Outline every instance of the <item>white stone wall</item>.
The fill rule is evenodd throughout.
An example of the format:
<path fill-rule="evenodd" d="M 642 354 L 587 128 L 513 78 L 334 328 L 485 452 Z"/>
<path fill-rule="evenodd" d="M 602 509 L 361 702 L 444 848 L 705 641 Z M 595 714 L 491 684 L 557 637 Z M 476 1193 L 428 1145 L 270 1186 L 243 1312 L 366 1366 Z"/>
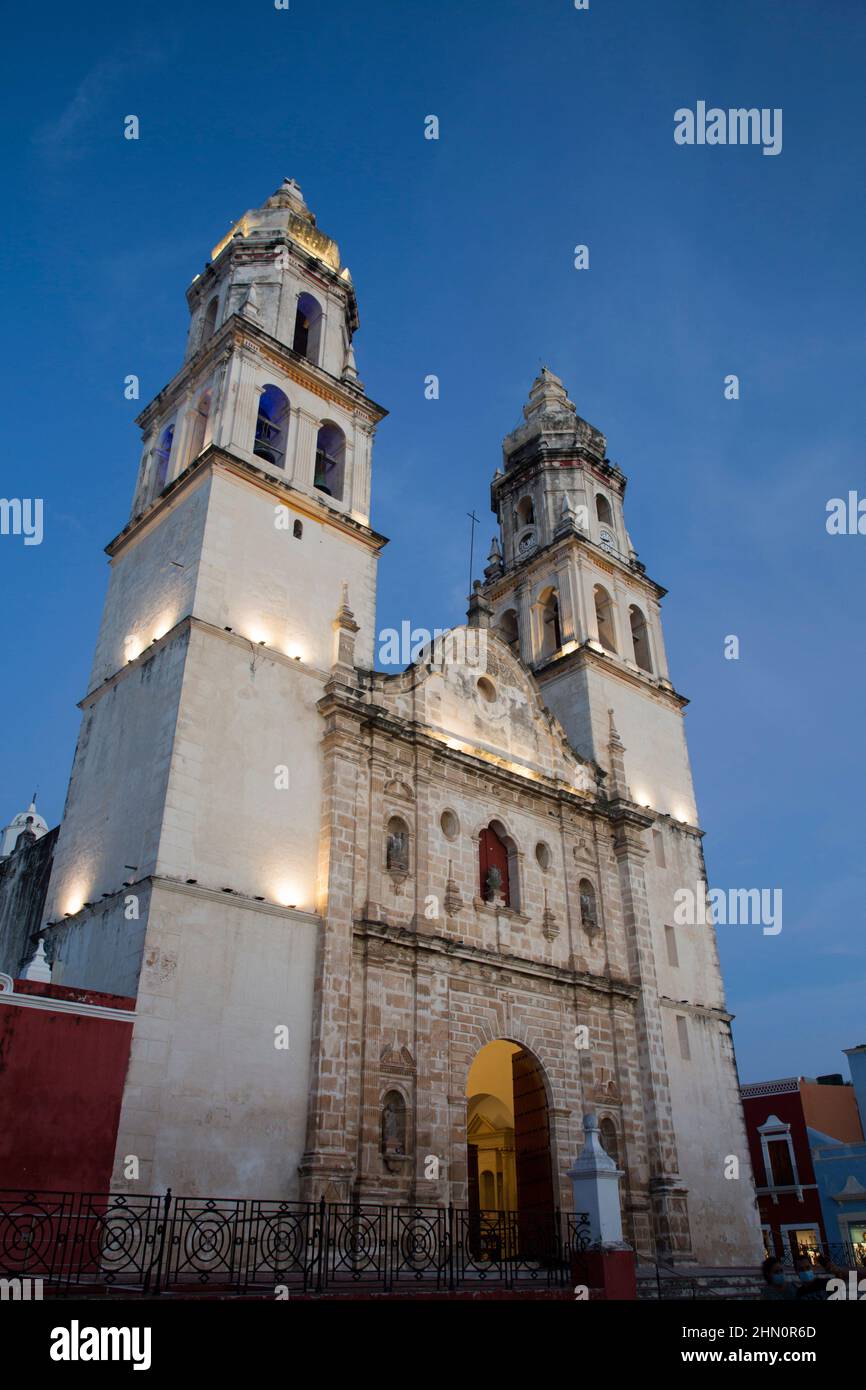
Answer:
<path fill-rule="evenodd" d="M 195 601 L 195 615 L 221 629 L 228 626 L 257 643 L 263 637 L 268 646 L 321 670 L 328 670 L 333 660 L 333 621 L 342 602 L 342 583 L 348 583 L 350 605 L 360 628 L 356 641 L 357 664 L 374 664 L 376 551 L 361 537 L 342 531 L 285 500 L 289 511 L 288 527 L 277 526 L 277 510 L 285 499 L 257 486 L 254 481 L 221 472 L 215 476 L 202 549 Z M 293 538 L 293 523 L 297 518 L 304 526 L 301 540 Z"/>
<path fill-rule="evenodd" d="M 189 489 L 167 503 L 164 510 L 127 543 L 112 560 L 109 584 L 89 685 L 91 691 L 126 666 L 129 659 L 145 651 L 157 636 L 163 635 L 192 610 L 206 517 L 210 503 L 210 480 L 203 474 Z"/>
<path fill-rule="evenodd" d="M 142 878 L 155 869 L 186 651 L 186 637 L 182 633 L 121 672 L 115 682 L 102 688 L 84 707 L 81 728 L 46 902 L 45 919 L 53 922 L 79 910 L 86 901 L 97 903 L 104 894 L 116 894 L 126 880 Z M 92 979 L 85 982 L 93 988 L 108 988 Z"/>
<path fill-rule="evenodd" d="M 663 1008 L 664 1036 L 680 1173 L 689 1194 L 689 1212 L 695 1258 L 699 1263 L 711 1265 L 758 1264 L 762 1257 L 761 1235 L 750 1158 L 728 1024 L 702 1012 L 669 1004 Z M 677 1022 L 680 1015 L 687 1019 L 690 1060 L 681 1059 Z M 727 1178 L 724 1170 L 735 1171 L 730 1159 L 738 1160 L 738 1176 Z"/>
<path fill-rule="evenodd" d="M 121 1113 L 112 1186 L 118 1190 L 160 1192 L 170 1185 L 177 1193 L 202 1196 L 295 1198 L 306 1123 L 313 977 L 318 926 L 314 918 L 217 899 L 157 882 L 150 908 L 129 1068 Z M 140 1180 L 131 1183 L 124 1178 L 124 1160 L 131 1154 L 140 1160 Z M 288 1049 L 275 1047 L 276 1029 L 288 1028 Z"/>
<path fill-rule="evenodd" d="M 698 819 L 682 714 L 663 693 L 656 693 L 648 683 L 633 684 L 588 663 L 579 681 L 570 673 L 545 676 L 542 687 L 544 700 L 564 726 L 577 750 L 608 768 L 609 710 L 614 709 L 616 725 L 624 746 L 626 771 L 632 797 L 638 804 L 694 825 Z"/>
<path fill-rule="evenodd" d="M 192 876 L 204 887 L 264 897 L 269 901 L 312 909 L 315 904 L 321 784 L 320 718 L 315 706 L 322 693 L 322 677 L 305 667 L 223 633 L 195 627 L 191 639 L 167 786 L 157 869 L 160 874 L 184 880 Z"/>

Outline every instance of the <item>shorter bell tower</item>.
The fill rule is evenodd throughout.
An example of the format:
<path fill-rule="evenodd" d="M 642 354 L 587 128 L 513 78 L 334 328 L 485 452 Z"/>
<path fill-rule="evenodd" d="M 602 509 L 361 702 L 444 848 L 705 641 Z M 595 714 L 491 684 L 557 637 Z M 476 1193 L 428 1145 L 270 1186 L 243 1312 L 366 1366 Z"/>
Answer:
<path fill-rule="evenodd" d="M 503 466 L 493 478 L 490 502 L 500 524 L 500 537 L 494 540 L 485 574 L 484 596 L 492 611 L 491 621 L 534 674 L 549 708 L 561 721 L 575 750 L 609 770 L 609 710 L 615 709 L 617 727 L 629 752 L 628 768 L 634 799 L 688 823 L 697 821 L 682 720 L 686 700 L 670 684 L 659 606 L 666 590 L 647 576 L 626 526 L 624 506 L 627 478 L 608 457 L 605 435 L 580 417 L 559 378 L 545 366 L 532 386 L 521 423 L 503 442 Z"/>

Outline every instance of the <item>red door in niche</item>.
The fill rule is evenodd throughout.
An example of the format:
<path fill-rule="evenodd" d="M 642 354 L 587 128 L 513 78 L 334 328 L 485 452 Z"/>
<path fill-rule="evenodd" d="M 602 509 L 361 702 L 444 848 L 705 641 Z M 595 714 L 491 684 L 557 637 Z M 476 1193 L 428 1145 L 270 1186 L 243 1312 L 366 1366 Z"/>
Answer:
<path fill-rule="evenodd" d="M 480 881 L 482 898 L 488 901 L 494 894 L 488 886 L 488 875 L 493 868 L 499 871 L 501 885 L 499 891 L 506 905 L 510 906 L 510 896 L 507 847 L 491 826 L 481 830 L 480 841 Z"/>

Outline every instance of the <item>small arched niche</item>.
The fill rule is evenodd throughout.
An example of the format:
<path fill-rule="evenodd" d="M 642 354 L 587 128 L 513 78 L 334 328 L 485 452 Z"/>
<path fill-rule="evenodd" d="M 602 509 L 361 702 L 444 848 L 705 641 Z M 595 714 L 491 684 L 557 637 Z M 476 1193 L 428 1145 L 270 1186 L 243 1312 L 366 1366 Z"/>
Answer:
<path fill-rule="evenodd" d="M 479 834 L 479 862 L 481 897 L 485 901 L 519 911 L 520 904 L 519 877 L 519 862 L 517 846 L 500 821 L 494 819 Z"/>
<path fill-rule="evenodd" d="M 579 895 L 581 926 L 588 934 L 593 935 L 598 929 L 598 922 L 597 901 L 595 889 L 591 881 L 586 878 L 582 878 L 579 883 Z"/>
<path fill-rule="evenodd" d="M 613 1120 L 609 1117 L 605 1117 L 600 1120 L 599 1127 L 599 1137 L 603 1148 L 609 1157 L 620 1167 L 619 1145 L 617 1131 Z"/>
<path fill-rule="evenodd" d="M 321 426 L 317 435 L 314 480 L 314 485 L 317 489 L 336 500 L 342 500 L 344 487 L 346 441 L 344 433 L 340 427 L 333 422 L 325 421 Z"/>
<path fill-rule="evenodd" d="M 598 640 L 601 646 L 613 653 L 617 652 L 615 632 L 613 602 L 607 590 L 600 584 L 594 586 L 594 595 L 595 611 L 598 634 Z"/>
<path fill-rule="evenodd" d="M 501 614 L 498 625 L 498 632 L 503 641 L 516 653 L 519 651 L 519 623 L 517 611 L 513 609 L 508 609 Z"/>
<path fill-rule="evenodd" d="M 613 526 L 613 519 L 612 510 L 609 501 L 603 494 L 599 493 L 595 497 L 596 514 L 598 522 L 602 525 Z"/>
<path fill-rule="evenodd" d="M 518 525 L 521 529 L 533 525 L 535 521 L 534 506 L 531 496 L 525 496 L 518 502 L 517 509 L 517 513 Z"/>
<path fill-rule="evenodd" d="M 650 649 L 648 627 L 644 614 L 637 605 L 631 605 L 629 609 L 629 616 L 635 663 L 640 668 L 651 675 L 653 670 Z"/>
<path fill-rule="evenodd" d="M 410 834 L 408 825 L 402 817 L 392 815 L 387 824 L 385 854 L 387 870 L 390 874 L 401 877 L 408 875 L 410 871 Z"/>
<path fill-rule="evenodd" d="M 192 463 L 204 449 L 209 440 L 209 425 L 212 395 L 211 390 L 207 388 L 199 397 L 194 408 L 190 434 L 190 440 L 188 458 L 188 463 Z"/>
<path fill-rule="evenodd" d="M 154 497 L 161 493 L 167 482 L 175 429 L 174 422 L 164 428 L 160 436 L 155 453 L 155 468 Z"/>
<path fill-rule="evenodd" d="M 199 340 L 199 346 L 203 346 L 211 337 L 215 331 L 218 309 L 218 298 L 215 294 L 207 305 L 202 316 Z"/>
<path fill-rule="evenodd" d="M 318 365 L 321 341 L 321 330 L 323 319 L 322 305 L 310 294 L 305 292 L 299 295 L 297 306 L 293 338 L 293 350 Z"/>
<path fill-rule="evenodd" d="M 542 597 L 541 610 L 541 648 L 540 655 L 543 660 L 555 655 L 562 648 L 562 637 L 558 594 L 556 589 L 551 589 Z"/>
<path fill-rule="evenodd" d="M 399 1090 L 393 1089 L 386 1092 L 382 1098 L 380 1125 L 382 1154 L 386 1159 L 401 1158 L 407 1154 L 407 1115 L 405 1099 Z"/>

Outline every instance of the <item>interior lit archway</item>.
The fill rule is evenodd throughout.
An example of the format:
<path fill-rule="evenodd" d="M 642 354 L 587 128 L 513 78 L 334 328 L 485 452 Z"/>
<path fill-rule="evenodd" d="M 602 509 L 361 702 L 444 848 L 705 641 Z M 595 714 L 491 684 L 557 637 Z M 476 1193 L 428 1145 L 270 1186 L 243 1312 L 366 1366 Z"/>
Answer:
<path fill-rule="evenodd" d="M 541 1065 L 527 1049 L 510 1041 L 498 1039 L 482 1047 L 469 1070 L 466 1089 L 467 1109 L 468 1207 L 474 1216 L 490 1213 L 513 1213 L 528 1220 L 555 1210 L 547 1087 Z"/>

